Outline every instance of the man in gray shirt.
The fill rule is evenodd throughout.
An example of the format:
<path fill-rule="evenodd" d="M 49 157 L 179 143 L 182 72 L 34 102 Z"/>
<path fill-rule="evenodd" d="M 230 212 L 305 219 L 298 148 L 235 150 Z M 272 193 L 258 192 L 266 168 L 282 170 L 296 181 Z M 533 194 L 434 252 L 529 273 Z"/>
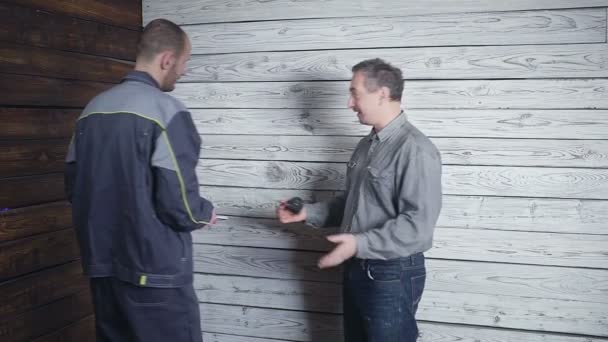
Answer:
<path fill-rule="evenodd" d="M 343 298 L 345 342 L 393 342 L 416 341 L 418 332 L 415 315 L 423 291 L 426 275 L 423 253 L 432 246 L 433 231 L 441 209 L 441 161 L 439 152 L 432 142 L 408 121 L 401 109 L 401 98 L 403 90 L 402 72 L 379 58 L 364 61 L 354 66 L 348 105 L 357 115 L 361 124 L 373 126 L 372 131 L 359 142 L 348 164 L 345 193 L 330 201 L 308 204 L 298 213 L 289 210 L 285 202 L 281 202 L 277 213 L 281 222 L 286 223 L 305 221 L 315 227 L 340 226 L 340 234 L 328 236 L 328 240 L 338 245 L 318 261 L 320 269 L 344 264 Z"/>

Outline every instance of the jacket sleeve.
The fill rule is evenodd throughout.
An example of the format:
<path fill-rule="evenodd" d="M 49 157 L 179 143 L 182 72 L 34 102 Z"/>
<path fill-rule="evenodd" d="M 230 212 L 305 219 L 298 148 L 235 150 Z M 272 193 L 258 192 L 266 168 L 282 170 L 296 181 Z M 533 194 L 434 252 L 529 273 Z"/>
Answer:
<path fill-rule="evenodd" d="M 201 142 L 189 112 L 183 111 L 175 114 L 157 138 L 152 158 L 152 163 L 154 179 L 154 196 L 156 213 L 160 220 L 177 231 L 191 231 L 202 227 L 210 222 L 213 211 L 213 206 L 210 201 L 199 196 L 199 184 L 196 173 L 196 166 L 198 162 Z"/>
<path fill-rule="evenodd" d="M 64 189 L 67 200 L 72 204 L 73 186 L 75 181 L 76 169 L 76 160 L 74 140 L 74 136 L 73 135 L 69 145 L 65 162 L 64 181 Z"/>

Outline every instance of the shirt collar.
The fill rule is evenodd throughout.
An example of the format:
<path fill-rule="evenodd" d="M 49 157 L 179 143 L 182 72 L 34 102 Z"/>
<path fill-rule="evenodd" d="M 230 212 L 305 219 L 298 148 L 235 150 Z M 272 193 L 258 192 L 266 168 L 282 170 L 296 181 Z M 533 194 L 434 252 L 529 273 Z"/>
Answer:
<path fill-rule="evenodd" d="M 407 122 L 407 116 L 402 110 L 399 115 L 396 117 L 386 126 L 379 132 L 376 132 L 373 128 L 368 136 L 369 140 L 377 139 L 381 142 L 389 138 L 402 129 L 402 128 Z"/>
<path fill-rule="evenodd" d="M 122 82 L 129 81 L 133 81 L 145 83 L 156 88 L 160 88 L 160 87 L 157 81 L 148 73 L 143 71 L 134 70 L 130 72 L 122 79 L 121 83 Z"/>

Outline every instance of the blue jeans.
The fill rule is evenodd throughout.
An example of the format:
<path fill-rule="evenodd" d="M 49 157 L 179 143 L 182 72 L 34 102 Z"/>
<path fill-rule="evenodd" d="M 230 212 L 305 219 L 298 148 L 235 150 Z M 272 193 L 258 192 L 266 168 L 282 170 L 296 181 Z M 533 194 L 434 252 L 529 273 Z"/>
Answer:
<path fill-rule="evenodd" d="M 415 316 L 424 288 L 426 276 L 425 259 L 421 252 L 408 257 L 388 260 L 373 260 L 351 259 L 345 263 L 343 288 L 344 328 L 345 342 L 415 342 L 418 337 L 418 330 Z"/>

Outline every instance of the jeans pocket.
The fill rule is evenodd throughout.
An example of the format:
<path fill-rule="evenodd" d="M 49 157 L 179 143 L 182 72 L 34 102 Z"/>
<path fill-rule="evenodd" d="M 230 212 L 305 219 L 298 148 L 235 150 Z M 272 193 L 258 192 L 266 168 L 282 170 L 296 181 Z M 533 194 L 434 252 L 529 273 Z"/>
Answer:
<path fill-rule="evenodd" d="M 425 273 L 420 275 L 414 276 L 410 279 L 411 283 L 412 297 L 412 302 L 411 300 L 412 305 L 411 309 L 414 314 L 416 313 L 420 300 L 421 300 L 424 289 L 426 277 Z"/>
<path fill-rule="evenodd" d="M 401 268 L 399 264 L 394 264 L 390 265 L 384 264 L 368 264 L 367 267 L 366 272 L 368 279 L 378 282 L 397 282 L 401 280 L 402 272 Z"/>

